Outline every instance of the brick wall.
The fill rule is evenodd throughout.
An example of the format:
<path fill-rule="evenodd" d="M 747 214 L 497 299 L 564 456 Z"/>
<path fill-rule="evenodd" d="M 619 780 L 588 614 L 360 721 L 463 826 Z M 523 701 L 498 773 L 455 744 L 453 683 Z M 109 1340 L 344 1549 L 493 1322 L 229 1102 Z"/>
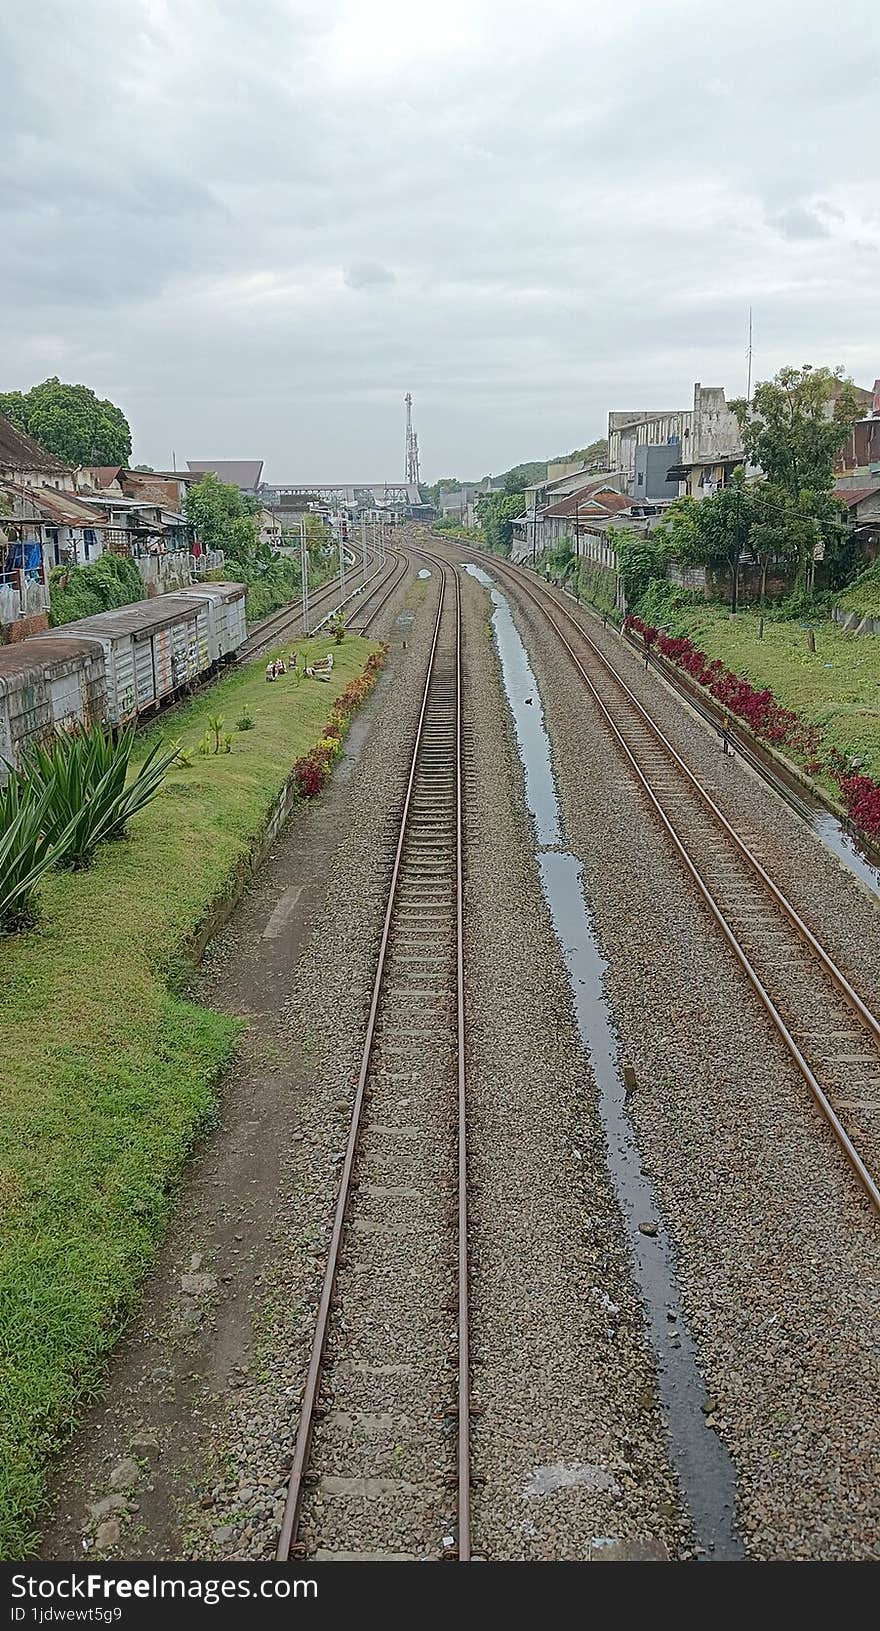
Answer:
<path fill-rule="evenodd" d="M 49 620 L 48 613 L 44 612 L 18 618 L 15 622 L 7 626 L 5 632 L 6 642 L 13 643 L 22 640 L 30 636 L 46 632 L 49 627 Z"/>

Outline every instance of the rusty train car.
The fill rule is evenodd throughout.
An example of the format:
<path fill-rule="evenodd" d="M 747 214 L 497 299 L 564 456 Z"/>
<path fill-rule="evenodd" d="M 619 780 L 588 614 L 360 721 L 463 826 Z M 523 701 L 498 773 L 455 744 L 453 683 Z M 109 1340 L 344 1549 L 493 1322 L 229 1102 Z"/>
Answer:
<path fill-rule="evenodd" d="M 56 729 L 88 721 L 103 721 L 115 727 L 148 715 L 235 657 L 246 636 L 245 586 L 237 583 L 208 583 L 87 617 L 0 648 L 0 779 L 18 764 L 21 749 L 30 741 L 44 739 Z"/>

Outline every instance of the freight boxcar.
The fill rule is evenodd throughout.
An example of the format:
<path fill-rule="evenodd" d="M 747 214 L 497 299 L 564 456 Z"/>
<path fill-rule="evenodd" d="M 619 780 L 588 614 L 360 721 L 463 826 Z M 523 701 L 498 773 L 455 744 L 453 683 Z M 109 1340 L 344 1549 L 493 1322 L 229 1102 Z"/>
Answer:
<path fill-rule="evenodd" d="M 30 742 L 47 739 L 55 729 L 78 723 L 101 721 L 107 718 L 107 693 L 104 649 L 98 640 L 72 636 L 65 631 L 61 637 L 50 635 L 33 637 L 0 647 L 0 782 L 7 776 L 9 766 L 18 766 L 21 749 Z"/>
<path fill-rule="evenodd" d="M 168 594 L 78 620 L 50 633 L 45 638 L 84 637 L 100 641 L 106 655 L 107 715 L 113 726 L 148 712 L 210 669 L 208 604 L 179 595 Z"/>
<path fill-rule="evenodd" d="M 209 651 L 212 665 L 226 661 L 234 655 L 246 638 L 246 585 L 234 582 L 206 582 L 181 591 L 186 596 L 206 601 L 209 608 Z"/>

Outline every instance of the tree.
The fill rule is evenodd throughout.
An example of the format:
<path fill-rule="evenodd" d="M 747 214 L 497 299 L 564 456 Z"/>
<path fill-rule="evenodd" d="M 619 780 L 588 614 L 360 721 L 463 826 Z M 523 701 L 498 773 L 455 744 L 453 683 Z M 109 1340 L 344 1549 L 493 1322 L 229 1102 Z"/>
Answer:
<path fill-rule="evenodd" d="M 635 605 L 644 595 L 652 581 L 665 578 L 667 561 L 671 553 L 668 528 L 675 506 L 671 506 L 668 521 L 646 536 L 636 535 L 630 528 L 610 529 L 608 539 L 614 549 L 627 606 Z M 682 521 L 683 525 L 688 512 L 683 512 Z"/>
<path fill-rule="evenodd" d="M 832 495 L 835 461 L 858 416 L 859 408 L 852 382 L 844 377 L 842 369 L 784 367 L 774 379 L 757 386 L 751 406 L 742 398 L 730 404 L 738 417 L 747 457 L 763 470 L 766 481 L 754 485 L 751 546 L 762 564 L 762 595 L 770 557 L 796 564 L 797 582 L 802 589 L 812 592 L 817 552 L 823 554 L 828 582 L 844 581 L 852 563 L 853 546 L 845 524 L 845 506 Z"/>
<path fill-rule="evenodd" d="M 482 527 L 488 548 L 496 553 L 507 557 L 510 553 L 512 538 L 512 520 L 522 513 L 523 501 L 521 492 L 509 493 L 499 492 L 492 494 L 483 494 L 477 499 L 476 511 L 478 523 Z"/>
<path fill-rule="evenodd" d="M 121 409 L 108 400 L 98 399 L 93 391 L 84 385 L 65 384 L 53 376 L 25 393 L 15 392 L 0 395 L 0 410 L 45 449 L 73 465 L 125 465 L 131 453 L 131 431 L 127 420 Z"/>
<path fill-rule="evenodd" d="M 712 496 L 700 501 L 690 497 L 681 498 L 672 505 L 664 521 L 655 533 L 658 543 L 670 555 L 686 564 L 725 567 L 731 578 L 731 610 L 737 611 L 740 563 L 748 535 L 748 493 L 743 467 L 737 467 L 730 484 Z"/>
<path fill-rule="evenodd" d="M 750 462 L 760 467 L 769 482 L 785 491 L 795 501 L 804 491 L 828 492 L 833 485 L 835 460 L 860 412 L 851 381 L 843 378 L 843 370 L 805 366 L 800 369 L 783 367 L 773 380 L 757 385 L 751 404 L 744 399 L 733 400 L 730 405 L 739 422 L 744 448 Z"/>
<path fill-rule="evenodd" d="M 273 551 L 267 546 L 260 546 L 254 503 L 235 486 L 222 482 L 213 472 L 207 472 L 199 482 L 187 488 L 185 503 L 187 518 L 197 538 L 206 550 L 222 550 L 245 568 L 259 569 L 261 549 L 271 560 Z"/>

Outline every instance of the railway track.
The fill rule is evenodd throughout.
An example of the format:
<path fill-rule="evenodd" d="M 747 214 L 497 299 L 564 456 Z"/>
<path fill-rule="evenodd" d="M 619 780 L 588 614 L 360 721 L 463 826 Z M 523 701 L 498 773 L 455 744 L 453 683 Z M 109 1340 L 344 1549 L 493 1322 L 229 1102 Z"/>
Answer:
<path fill-rule="evenodd" d="M 396 555 L 397 568 L 387 587 L 384 580 L 366 598 L 365 602 L 353 613 L 348 625 L 351 631 L 362 636 L 367 633 L 377 617 L 393 594 L 403 581 L 409 568 L 409 563 L 405 555 Z M 360 624 L 357 629 L 353 625 L 356 617 Z"/>
<path fill-rule="evenodd" d="M 739 833 L 581 622 L 558 597 L 492 556 L 486 564 L 516 587 L 550 624 L 582 679 L 653 812 L 662 825 L 700 897 L 752 987 L 872 1205 L 880 1211 L 880 1022 L 759 860 L 754 848 L 756 836 Z"/>
<path fill-rule="evenodd" d="M 366 1030 L 312 1344 L 277 1559 L 306 1554 L 338 1559 L 470 1557 L 468 1307 L 462 902 L 461 685 L 459 581 L 457 571 L 435 559 L 440 592 L 429 662 L 397 836 Z"/>
<path fill-rule="evenodd" d="M 257 624 L 239 650 L 238 661 L 251 661 L 290 637 L 304 638 L 302 629 L 296 627 L 301 618 L 302 604 L 301 599 L 279 609 Z M 342 601 L 338 597 L 338 582 L 335 577 L 319 588 L 309 599 L 310 610 L 321 610 L 324 616 L 310 632 L 314 633 L 330 615 L 348 605 L 380 576 L 385 583 L 388 575 L 384 561 L 364 576 L 362 567 L 355 566 L 353 576 L 359 580 Z"/>

